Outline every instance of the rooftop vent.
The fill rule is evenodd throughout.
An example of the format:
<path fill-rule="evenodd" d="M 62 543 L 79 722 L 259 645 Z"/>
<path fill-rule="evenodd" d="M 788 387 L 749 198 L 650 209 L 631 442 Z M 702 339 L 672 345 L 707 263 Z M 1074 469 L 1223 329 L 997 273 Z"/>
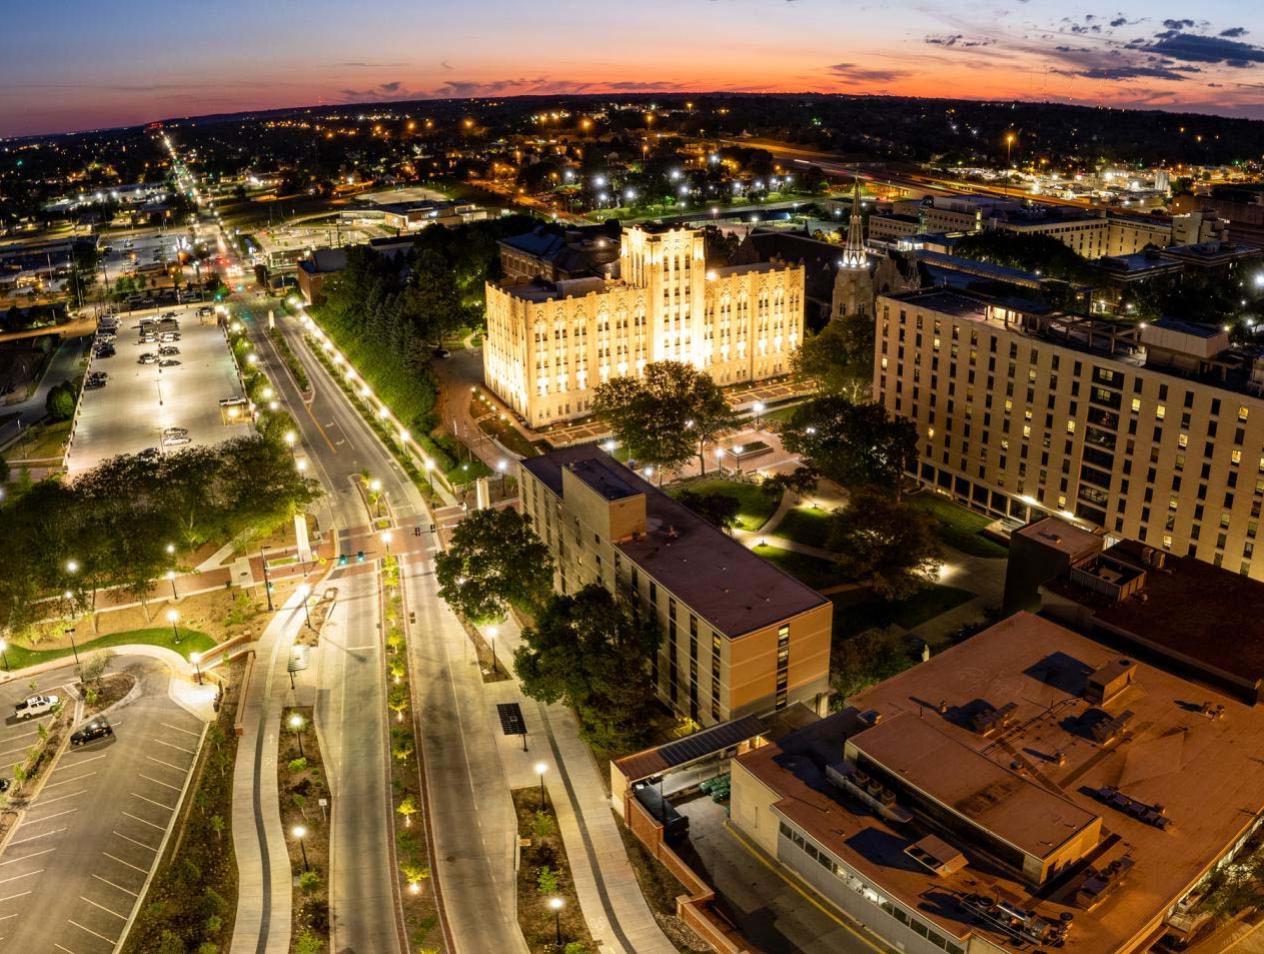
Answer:
<path fill-rule="evenodd" d="M 1101 666 L 1087 677 L 1084 695 L 1084 699 L 1094 705 L 1104 705 L 1133 683 L 1136 675 L 1136 663 L 1130 659 L 1120 657 Z"/>

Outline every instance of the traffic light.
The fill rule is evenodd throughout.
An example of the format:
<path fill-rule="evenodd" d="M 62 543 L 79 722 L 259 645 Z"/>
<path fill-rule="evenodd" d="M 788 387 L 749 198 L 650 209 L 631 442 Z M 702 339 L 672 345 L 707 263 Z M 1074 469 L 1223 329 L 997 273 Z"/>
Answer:
<path fill-rule="evenodd" d="M 357 563 L 363 563 L 365 559 L 365 554 L 362 549 L 357 551 L 356 560 L 357 558 Z"/>
<path fill-rule="evenodd" d="M 338 562 L 338 566 L 346 566 L 348 563 L 348 557 L 345 553 L 339 555 Z"/>

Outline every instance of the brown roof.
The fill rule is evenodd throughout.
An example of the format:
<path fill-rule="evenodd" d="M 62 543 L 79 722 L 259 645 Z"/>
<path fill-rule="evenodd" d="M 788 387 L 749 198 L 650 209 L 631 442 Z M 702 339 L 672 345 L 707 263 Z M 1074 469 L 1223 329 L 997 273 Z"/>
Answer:
<path fill-rule="evenodd" d="M 769 563 L 593 445 L 566 448 L 521 461 L 521 465 L 562 497 L 562 468 L 579 466 L 575 473 L 592 486 L 597 471 L 606 472 L 609 481 L 646 495 L 647 531 L 642 538 L 615 543 L 620 552 L 723 635 L 733 638 L 755 631 L 828 603 L 825 597 Z M 604 485 L 593 488 L 611 499 Z"/>

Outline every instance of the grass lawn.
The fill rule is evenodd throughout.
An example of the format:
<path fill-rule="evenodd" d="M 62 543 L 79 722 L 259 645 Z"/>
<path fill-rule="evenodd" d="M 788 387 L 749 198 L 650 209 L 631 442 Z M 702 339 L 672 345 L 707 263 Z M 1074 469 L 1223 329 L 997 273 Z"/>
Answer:
<path fill-rule="evenodd" d="M 795 577 L 808 586 L 818 590 L 841 582 L 838 572 L 830 562 L 804 554 L 765 544 L 760 544 L 753 548 L 753 552 L 762 557 L 785 572 Z"/>
<path fill-rule="evenodd" d="M 1000 558 L 1008 555 L 1008 549 L 1001 544 L 982 535 L 982 531 L 992 520 L 933 492 L 925 492 L 909 498 L 912 504 L 922 509 L 932 516 L 935 522 L 937 535 L 943 543 L 965 554 L 982 557 Z"/>
<path fill-rule="evenodd" d="M 67 420 L 42 424 L 24 430 L 22 438 L 10 447 L 9 455 L 12 463 L 18 460 L 35 460 L 60 457 L 63 453 L 70 433 L 71 422 Z"/>
<path fill-rule="evenodd" d="M 825 547 L 828 535 L 832 513 L 828 510 L 806 506 L 794 508 L 788 511 L 777 526 L 774 533 L 801 544 L 816 547 Z"/>
<path fill-rule="evenodd" d="M 833 625 L 834 638 L 852 637 L 871 628 L 894 624 L 911 629 L 974 598 L 975 594 L 966 589 L 933 583 L 906 600 L 887 602 L 866 589 L 853 590 L 831 596 L 835 606 Z"/>
<path fill-rule="evenodd" d="M 98 650 L 119 646 L 140 644 L 159 646 L 171 649 L 187 657 L 190 652 L 205 652 L 217 644 L 211 637 L 200 631 L 184 628 L 178 628 L 180 643 L 175 643 L 171 627 L 155 627 L 111 634 L 77 644 L 80 657 Z M 20 669 L 59 658 L 72 656 L 72 646 L 57 647 L 41 650 L 10 643 L 6 649 L 7 668 Z"/>
<path fill-rule="evenodd" d="M 703 478 L 674 486 L 670 492 L 675 495 L 685 488 L 700 494 L 722 494 L 736 498 L 741 502 L 736 525 L 740 529 L 754 531 L 759 529 L 776 509 L 777 501 L 772 500 L 753 484 L 714 478 Z"/>

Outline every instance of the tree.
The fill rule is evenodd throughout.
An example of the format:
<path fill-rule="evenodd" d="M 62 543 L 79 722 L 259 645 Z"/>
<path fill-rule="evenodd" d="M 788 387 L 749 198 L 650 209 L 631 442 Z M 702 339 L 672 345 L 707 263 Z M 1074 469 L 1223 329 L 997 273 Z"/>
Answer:
<path fill-rule="evenodd" d="M 741 507 L 741 502 L 737 497 L 722 493 L 703 493 L 685 489 L 675 496 L 678 501 L 710 523 L 723 529 L 731 527 L 736 523 Z"/>
<path fill-rule="evenodd" d="M 819 473 L 812 466 L 798 466 L 790 474 L 774 473 L 763 479 L 759 486 L 760 490 L 774 502 L 779 502 L 786 491 L 792 491 L 800 495 L 811 493 L 817 488 Z"/>
<path fill-rule="evenodd" d="M 537 880 L 537 888 L 540 894 L 547 895 L 556 895 L 559 888 L 559 879 L 557 873 L 551 867 L 546 865 L 538 869 Z"/>
<path fill-rule="evenodd" d="M 640 378 L 625 376 L 617 377 L 599 386 L 594 398 L 594 410 L 612 429 L 616 437 L 638 461 L 661 468 L 677 468 L 696 453 L 705 474 L 705 448 L 725 431 L 735 426 L 737 422 L 720 389 L 709 376 L 684 363 L 663 361 L 647 364 Z"/>
<path fill-rule="evenodd" d="M 552 590 L 553 562 L 548 549 L 531 528 L 529 518 L 513 510 L 484 509 L 470 514 L 456 527 L 448 550 L 436 556 L 436 577 L 440 585 L 440 595 L 467 620 L 477 623 L 504 619 L 511 604 L 532 610 L 542 604 Z"/>
<path fill-rule="evenodd" d="M 860 316 L 835 317 L 817 334 L 805 338 L 792 360 L 793 371 L 799 378 L 815 381 L 822 393 L 842 396 L 853 402 L 869 398 L 873 380 L 875 328 L 873 319 Z"/>
<path fill-rule="evenodd" d="M 806 456 L 820 474 L 846 486 L 878 485 L 894 488 L 898 498 L 904 472 L 913 466 L 916 459 L 917 427 L 906 418 L 891 418 L 883 406 L 875 404 L 854 404 L 841 396 L 824 396 L 799 406 L 781 432 L 786 450 Z"/>
<path fill-rule="evenodd" d="M 843 702 L 868 687 L 900 673 L 914 661 L 908 651 L 905 638 L 898 634 L 873 631 L 836 642 L 832 655 L 830 680 L 838 701 Z"/>
<path fill-rule="evenodd" d="M 51 418 L 55 421 L 69 420 L 73 416 L 77 400 L 77 391 L 71 382 L 65 380 L 49 389 L 46 398 L 46 409 Z"/>
<path fill-rule="evenodd" d="M 404 817 L 406 826 L 411 826 L 411 817 L 418 812 L 418 807 L 413 796 L 410 794 L 404 797 L 396 809 L 397 813 Z"/>
<path fill-rule="evenodd" d="M 885 490 L 874 487 L 864 487 L 853 490 L 847 507 L 832 517 L 827 547 L 839 555 L 837 561 L 841 570 L 850 578 L 868 581 L 876 593 L 888 600 L 905 598 L 932 581 L 937 571 L 939 554 L 932 518 L 923 510 L 901 501 Z"/>
<path fill-rule="evenodd" d="M 655 691 L 647 663 L 657 650 L 659 637 L 655 623 L 628 614 L 602 586 L 592 584 L 571 595 L 554 596 L 539 614 L 536 626 L 523 632 L 523 644 L 515 651 L 515 667 L 526 695 L 549 704 L 562 699 L 575 710 L 584 736 L 602 746 L 613 747 L 640 740 L 645 730 L 644 707 Z"/>

